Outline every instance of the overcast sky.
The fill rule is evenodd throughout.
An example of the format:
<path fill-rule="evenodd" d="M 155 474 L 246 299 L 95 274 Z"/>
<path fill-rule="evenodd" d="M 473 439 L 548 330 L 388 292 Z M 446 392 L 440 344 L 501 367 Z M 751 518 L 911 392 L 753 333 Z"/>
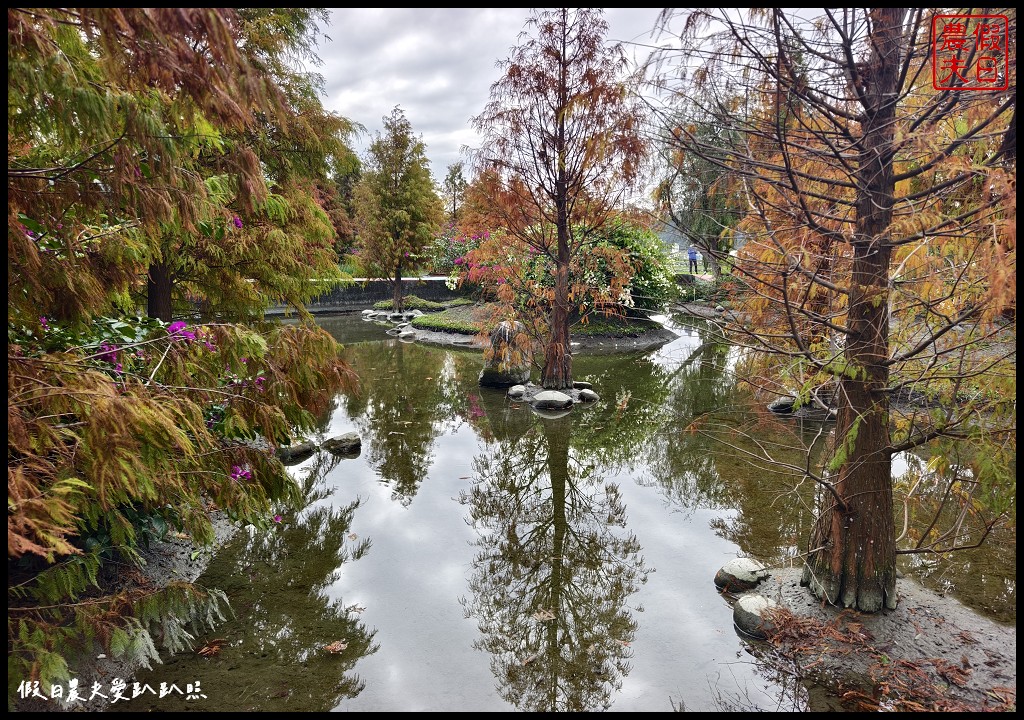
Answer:
<path fill-rule="evenodd" d="M 400 105 L 415 134 L 424 140 L 432 174 L 438 182 L 443 180 L 450 165 L 463 159 L 462 146 L 478 147 L 478 140 L 469 123 L 472 117 L 481 113 L 490 95 L 490 85 L 501 77 L 496 63 L 507 58 L 524 28 L 530 9 L 484 8 L 357 8 L 332 10 L 330 25 L 323 29 L 330 39 L 321 41 L 318 52 L 324 63 L 317 70 L 325 78 L 326 96 L 322 99 L 326 108 L 366 127 L 368 133 L 355 144 L 361 155 L 383 126 L 382 119 Z M 609 9 L 604 12 L 609 25 L 608 40 L 648 44 L 660 9 Z"/>

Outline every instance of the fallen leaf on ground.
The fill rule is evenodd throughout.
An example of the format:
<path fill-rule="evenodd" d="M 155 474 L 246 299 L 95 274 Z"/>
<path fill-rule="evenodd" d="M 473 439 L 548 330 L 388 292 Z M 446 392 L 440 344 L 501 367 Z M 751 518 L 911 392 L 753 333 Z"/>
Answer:
<path fill-rule="evenodd" d="M 219 653 L 222 645 L 226 642 L 226 639 L 221 638 L 210 641 L 197 651 L 197 654 L 204 657 L 213 657 Z"/>

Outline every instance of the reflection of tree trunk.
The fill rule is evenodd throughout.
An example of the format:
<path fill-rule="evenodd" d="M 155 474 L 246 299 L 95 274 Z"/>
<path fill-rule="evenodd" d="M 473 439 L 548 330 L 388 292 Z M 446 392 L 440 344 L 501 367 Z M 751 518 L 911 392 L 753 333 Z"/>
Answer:
<path fill-rule="evenodd" d="M 870 12 L 875 19 L 864 122 L 857 178 L 857 219 L 845 355 L 847 375 L 840 379 L 843 401 L 837 417 L 837 459 L 840 463 L 834 496 L 828 495 L 812 534 L 812 550 L 804 570 L 804 579 L 814 593 L 832 603 L 868 612 L 895 607 L 895 538 L 893 517 L 887 384 L 888 380 L 888 274 L 891 250 L 886 241 L 892 218 L 894 187 L 891 153 L 900 62 L 901 23 L 905 10 L 877 8 Z"/>
<path fill-rule="evenodd" d="M 550 659 L 548 666 L 553 674 L 549 679 L 549 710 L 559 708 L 557 691 L 559 686 L 557 671 L 565 665 L 559 660 L 562 649 L 558 636 L 563 623 L 563 611 L 567 611 L 562 602 L 562 596 L 566 579 L 564 575 L 564 561 L 568 530 L 568 523 L 566 513 L 568 470 L 569 432 L 556 421 L 544 421 L 544 432 L 548 447 L 547 461 L 552 490 L 551 500 L 553 529 L 550 586 L 550 610 L 555 616 L 547 625 L 546 649 Z"/>
<path fill-rule="evenodd" d="M 172 319 L 172 290 L 173 286 L 170 269 L 166 262 L 162 261 L 150 264 L 147 281 L 147 313 L 149 317 L 158 319 L 169 323 Z"/>

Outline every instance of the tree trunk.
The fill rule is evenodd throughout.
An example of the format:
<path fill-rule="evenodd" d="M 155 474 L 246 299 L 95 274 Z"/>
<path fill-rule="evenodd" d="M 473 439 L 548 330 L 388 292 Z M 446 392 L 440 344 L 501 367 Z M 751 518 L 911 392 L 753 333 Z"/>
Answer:
<path fill-rule="evenodd" d="M 172 321 L 172 293 L 173 285 L 169 266 L 164 262 L 150 264 L 147 280 L 147 315 L 151 318 L 157 318 L 168 323 Z"/>
<path fill-rule="evenodd" d="M 553 304 L 550 316 L 550 329 L 541 381 L 543 389 L 564 390 L 573 388 L 572 371 L 572 362 L 569 325 L 570 320 L 569 285 L 569 245 L 566 230 L 566 236 L 559 232 L 557 261 L 555 271 L 555 282 Z"/>
<path fill-rule="evenodd" d="M 401 262 L 396 266 L 393 289 L 393 312 L 399 312 L 403 311 L 402 300 L 403 293 L 402 272 Z"/>
<path fill-rule="evenodd" d="M 867 612 L 896 608 L 896 572 L 887 384 L 889 379 L 888 275 L 891 252 L 887 233 L 891 222 L 894 197 L 892 147 L 904 9 L 877 8 L 872 11 L 873 29 L 857 176 L 857 218 L 845 354 L 846 372 L 842 378 L 836 433 L 838 476 L 833 488 L 836 495 L 827 494 L 812 533 L 811 547 L 802 578 L 816 596 L 830 603 Z"/>

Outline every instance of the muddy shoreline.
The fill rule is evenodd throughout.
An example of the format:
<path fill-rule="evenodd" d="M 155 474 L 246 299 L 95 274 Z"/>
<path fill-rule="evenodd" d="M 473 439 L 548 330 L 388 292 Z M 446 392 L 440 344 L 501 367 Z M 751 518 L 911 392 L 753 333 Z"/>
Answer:
<path fill-rule="evenodd" d="M 775 643 L 750 639 L 751 654 L 791 662 L 809 677 L 825 679 L 835 692 L 871 692 L 865 681 L 870 677 L 886 684 L 894 692 L 920 693 L 919 698 L 903 697 L 904 709 L 928 696 L 934 708 L 992 710 L 1007 710 L 1007 697 L 1015 707 L 1016 673 L 1016 628 L 987 619 L 954 598 L 929 590 L 911 579 L 901 578 L 897 581 L 897 609 L 865 614 L 824 605 L 800 584 L 801 568 L 774 568 L 768 580 L 752 591 L 770 599 L 799 619 L 811 621 L 783 629 Z M 900 688 L 900 674 L 909 679 L 907 688 Z M 781 648 L 782 656 L 772 652 Z"/>

